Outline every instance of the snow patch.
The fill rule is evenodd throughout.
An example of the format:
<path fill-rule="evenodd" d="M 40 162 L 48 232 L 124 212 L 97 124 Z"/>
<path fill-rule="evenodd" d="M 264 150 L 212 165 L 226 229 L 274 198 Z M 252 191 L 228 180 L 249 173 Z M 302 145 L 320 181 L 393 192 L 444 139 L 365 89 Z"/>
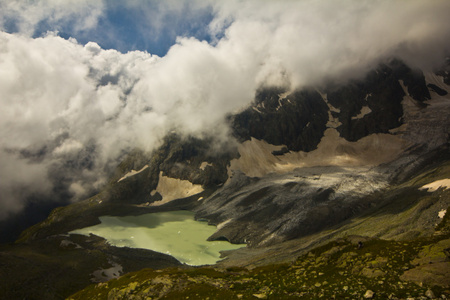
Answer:
<path fill-rule="evenodd" d="M 282 101 L 283 100 L 279 98 L 278 101 L 278 106 L 276 107 L 276 111 L 278 111 L 280 107 L 281 108 L 283 106 Z"/>
<path fill-rule="evenodd" d="M 283 145 L 278 146 L 272 145 L 262 140 L 258 140 L 254 138 L 239 145 L 238 150 L 240 154 L 240 158 L 231 161 L 229 169 L 229 175 L 235 170 L 240 170 L 246 175 L 252 177 L 261 177 L 270 173 L 276 173 L 280 174 L 292 171 L 297 168 L 321 166 L 340 166 L 344 167 L 373 166 L 388 162 L 394 159 L 406 148 L 407 144 L 400 137 L 387 134 L 373 134 L 365 137 L 355 142 L 350 142 L 339 136 L 339 132 L 336 129 L 330 128 L 324 132 L 324 136 L 318 146 L 316 150 L 309 152 L 289 152 L 283 155 L 275 156 L 271 152 L 277 151 L 284 147 Z"/>
<path fill-rule="evenodd" d="M 273 239 L 277 237 L 277 235 L 275 232 L 271 234 L 266 238 L 258 244 L 258 246 L 262 246 L 266 244 Z"/>
<path fill-rule="evenodd" d="M 261 114 L 262 114 L 262 111 L 259 109 L 265 109 L 265 107 L 264 102 L 259 103 L 258 105 L 254 106 L 252 106 L 252 109 Z"/>
<path fill-rule="evenodd" d="M 151 203 L 150 206 L 159 206 L 167 203 L 173 200 L 188 197 L 203 192 L 204 190 L 201 185 L 192 184 L 192 183 L 186 180 L 177 179 L 168 177 L 163 175 L 161 170 L 159 177 L 158 185 L 156 189 L 155 193 L 158 192 L 162 196 L 162 200 Z"/>
<path fill-rule="evenodd" d="M 229 219 L 221 223 L 216 226 L 217 227 L 217 231 L 218 230 L 222 229 L 226 225 L 232 221 L 232 219 Z"/>
<path fill-rule="evenodd" d="M 80 246 L 80 245 L 69 240 L 62 240 L 60 244 L 60 247 L 63 248 L 70 248 L 74 247 L 76 249 L 82 249 L 84 248 Z"/>
<path fill-rule="evenodd" d="M 337 128 L 342 124 L 339 120 L 338 118 L 333 117 L 332 113 L 331 112 L 331 108 L 328 112 L 328 121 L 326 125 L 327 128 Z"/>
<path fill-rule="evenodd" d="M 276 184 L 284 185 L 290 182 L 298 182 L 307 183 L 308 187 L 318 190 L 324 188 L 333 187 L 335 195 L 342 197 L 350 195 L 366 195 L 385 187 L 387 184 L 386 180 L 375 170 L 374 170 L 369 167 L 330 167 L 312 167 L 294 170 L 294 178 L 283 178 L 272 182 Z"/>
<path fill-rule="evenodd" d="M 432 192 L 436 191 L 440 188 L 442 187 L 445 189 L 450 188 L 450 179 L 441 179 L 443 180 L 438 180 L 428 184 L 421 187 L 420 190 L 427 190 L 428 192 Z"/>
<path fill-rule="evenodd" d="M 148 168 L 148 165 L 145 165 L 144 167 L 137 171 L 135 170 L 133 170 L 124 175 L 124 176 L 117 181 L 118 182 L 119 182 L 127 178 L 135 175 L 143 171 L 147 168 Z"/>
<path fill-rule="evenodd" d="M 200 164 L 200 169 L 203 170 L 208 166 L 213 166 L 212 163 L 206 162 L 202 162 L 201 166 Z"/>
<path fill-rule="evenodd" d="M 427 84 L 433 84 L 444 90 L 448 91 L 449 87 L 446 83 L 445 85 L 444 79 L 443 77 L 435 74 L 436 73 L 430 72 L 424 72 L 425 78 Z M 438 95 L 437 95 L 433 95 L 436 97 L 442 97 Z M 433 93 L 435 92 L 431 91 L 429 92 Z M 445 96 L 441 96 L 443 97 L 445 97 Z"/>
<path fill-rule="evenodd" d="M 123 273 L 123 267 L 120 265 L 114 262 L 109 262 L 112 266 L 112 267 L 105 269 L 101 269 L 97 270 L 92 273 L 93 278 L 91 278 L 91 281 L 96 283 L 109 281 L 109 280 L 117 278 Z"/>
<path fill-rule="evenodd" d="M 407 97 L 411 97 L 406 86 L 403 81 L 404 80 L 398 80 L 398 81 L 402 88 L 406 96 Z M 412 97 L 411 99 L 414 101 L 415 101 Z"/>
<path fill-rule="evenodd" d="M 336 128 L 343 124 L 338 120 L 338 118 L 333 117 L 332 112 L 339 113 L 340 113 L 340 109 L 337 108 L 332 105 L 328 102 L 327 95 L 326 93 L 321 93 L 321 92 L 317 90 L 317 91 L 321 96 L 324 101 L 327 105 L 329 109 L 328 114 L 328 121 L 326 125 L 327 128 Z"/>
<path fill-rule="evenodd" d="M 252 107 L 252 109 L 259 113 L 262 113 L 260 110 L 259 111 L 257 107 Z"/>
<path fill-rule="evenodd" d="M 365 116 L 372 112 L 372 110 L 367 106 L 363 106 L 361 109 L 361 110 L 358 115 L 352 117 L 351 119 L 353 120 L 357 119 L 361 119 Z"/>
<path fill-rule="evenodd" d="M 443 219 L 446 213 L 446 210 L 444 209 L 438 212 L 438 217 L 442 219 Z"/>
<path fill-rule="evenodd" d="M 282 93 L 277 96 L 279 96 L 279 100 L 284 99 L 291 94 L 291 91 L 287 91 L 287 92 Z"/>

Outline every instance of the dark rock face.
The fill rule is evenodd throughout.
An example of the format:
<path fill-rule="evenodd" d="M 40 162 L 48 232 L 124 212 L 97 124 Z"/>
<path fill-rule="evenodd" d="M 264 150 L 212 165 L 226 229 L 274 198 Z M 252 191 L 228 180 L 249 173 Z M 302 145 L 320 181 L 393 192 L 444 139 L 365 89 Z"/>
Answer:
<path fill-rule="evenodd" d="M 193 137 L 182 138 L 174 133 L 166 137 L 161 146 L 150 154 L 145 154 L 139 151 L 135 151 L 128 156 L 118 167 L 113 177 L 107 190 L 109 201 L 114 202 L 140 203 L 160 200 L 160 198 L 150 197 L 150 192 L 157 187 L 159 179 L 159 173 L 163 171 L 163 175 L 178 179 L 187 180 L 194 184 L 199 184 L 206 188 L 215 188 L 227 180 L 227 166 L 232 158 L 237 157 L 236 149 L 228 147 L 221 147 L 227 149 L 220 151 L 215 150 L 211 147 L 215 142 L 213 138 L 207 138 L 201 139 Z M 132 170 L 138 170 L 147 165 L 149 166 L 138 174 L 117 182 L 123 174 Z M 208 164 L 202 168 L 202 162 Z"/>
<path fill-rule="evenodd" d="M 165 143 L 161 149 L 167 154 L 160 166 L 160 170 L 167 176 L 189 181 L 195 184 L 200 184 L 205 187 L 217 186 L 224 183 L 228 179 L 227 170 L 227 166 L 230 160 L 238 156 L 236 149 L 224 147 L 212 148 L 215 142 L 213 138 L 206 138 L 202 139 L 191 137 L 183 139 L 175 135 L 166 139 Z M 201 168 L 203 162 L 208 164 Z"/>
<path fill-rule="evenodd" d="M 437 93 L 440 96 L 444 96 L 448 94 L 448 92 L 446 90 L 442 89 L 437 86 L 433 84 L 428 84 L 427 86 L 433 91 Z"/>
<path fill-rule="evenodd" d="M 328 119 L 328 107 L 318 92 L 312 89 L 308 89 L 297 91 L 283 97 L 284 90 L 277 88 L 265 88 L 258 91 L 255 97 L 255 106 L 247 109 L 243 112 L 237 115 L 232 117 L 232 125 L 234 133 L 241 141 L 248 140 L 252 137 L 264 140 L 270 144 L 279 145 L 286 145 L 289 150 L 298 151 L 304 151 L 308 152 L 316 149 L 319 142 L 323 135 Z"/>
<path fill-rule="evenodd" d="M 340 112 L 332 112 L 333 117 L 337 118 L 343 124 L 337 128 L 342 137 L 350 141 L 356 141 L 370 134 L 377 133 L 388 133 L 390 129 L 398 127 L 402 124 L 403 109 L 401 103 L 405 94 L 400 82 L 402 82 L 411 97 L 420 103 L 431 98 L 422 72 L 418 70 L 413 70 L 398 60 L 393 60 L 388 64 L 380 65 L 378 69 L 372 71 L 362 80 L 355 80 L 343 86 L 334 87 L 332 84 L 323 90 L 327 95 L 327 101 Z M 309 88 L 286 95 L 284 89 L 278 88 L 262 88 L 256 93 L 254 105 L 241 113 L 231 117 L 231 126 L 236 137 L 242 141 L 248 140 L 252 137 L 264 140 L 273 145 L 286 145 L 289 150 L 310 152 L 315 149 L 323 136 L 328 118 L 329 109 L 322 97 L 316 90 Z M 364 107 L 370 109 L 369 113 L 358 117 Z"/>
<path fill-rule="evenodd" d="M 425 79 L 422 71 L 418 69 L 412 69 L 407 66 L 399 60 L 393 59 L 388 65 L 393 71 L 394 76 L 399 80 L 403 81 L 403 84 L 407 87 L 408 93 L 411 97 L 418 101 L 423 101 L 431 99 L 429 92 L 426 86 Z"/>
<path fill-rule="evenodd" d="M 446 61 L 441 68 L 438 69 L 435 73 L 438 75 L 443 77 L 443 80 L 445 84 L 450 85 L 450 57 L 447 57 Z"/>
<path fill-rule="evenodd" d="M 331 105 L 340 110 L 340 113 L 332 113 L 342 124 L 337 129 L 342 137 L 350 141 L 356 141 L 363 137 L 373 133 L 386 133 L 390 129 L 395 128 L 401 125 L 401 119 L 403 112 L 401 102 L 404 96 L 404 92 L 397 79 L 393 74 L 392 70 L 388 68 L 383 68 L 380 70 L 369 74 L 365 82 L 355 82 L 343 87 L 328 92 L 328 100 Z M 364 105 L 370 109 L 371 112 L 359 118 L 355 118 L 361 111 Z"/>
<path fill-rule="evenodd" d="M 329 103 L 341 111 L 339 113 L 332 112 L 333 116 L 338 118 L 342 124 L 337 129 L 342 137 L 350 141 L 356 141 L 367 135 L 375 133 L 388 133 L 390 129 L 398 127 L 402 124 L 403 109 L 401 103 L 405 94 L 399 82 L 402 81 L 411 97 L 420 102 L 430 99 L 430 95 L 425 82 L 423 74 L 419 71 L 412 70 L 402 63 L 398 61 L 394 61 L 389 65 L 382 65 L 376 70 L 369 73 L 363 81 L 354 81 L 345 86 L 329 89 L 327 93 Z M 358 116 L 364 106 L 369 108 L 370 112 L 362 116 Z"/>

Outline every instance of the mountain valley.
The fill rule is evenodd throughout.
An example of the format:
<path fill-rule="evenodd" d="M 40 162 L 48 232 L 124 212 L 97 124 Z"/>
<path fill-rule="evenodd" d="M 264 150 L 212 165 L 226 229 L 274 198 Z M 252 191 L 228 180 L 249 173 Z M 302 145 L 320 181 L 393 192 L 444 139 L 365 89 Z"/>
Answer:
<path fill-rule="evenodd" d="M 53 210 L 47 219 L 25 230 L 15 242 L 0 246 L 0 294 L 7 299 L 179 299 L 183 297 L 193 299 L 336 299 L 403 299 L 450 298 L 450 216 L 446 213 L 450 205 L 450 109 L 449 62 L 441 69 L 433 73 L 410 68 L 396 58 L 367 73 L 364 79 L 292 91 L 279 87 L 260 87 L 250 107 L 227 117 L 231 136 L 225 140 L 212 135 L 186 136 L 173 132 L 165 136 L 160 147 L 149 153 L 136 148 L 120 162 L 104 188 L 93 197 Z M 207 239 L 247 245 L 246 247 L 221 253 L 224 259 L 211 266 L 194 267 L 181 263 L 169 255 L 148 250 L 112 246 L 103 238 L 93 235 L 67 234 L 74 230 L 100 224 L 100 216 L 131 216 L 181 210 L 193 211 L 197 220 L 206 221 L 218 229 Z"/>

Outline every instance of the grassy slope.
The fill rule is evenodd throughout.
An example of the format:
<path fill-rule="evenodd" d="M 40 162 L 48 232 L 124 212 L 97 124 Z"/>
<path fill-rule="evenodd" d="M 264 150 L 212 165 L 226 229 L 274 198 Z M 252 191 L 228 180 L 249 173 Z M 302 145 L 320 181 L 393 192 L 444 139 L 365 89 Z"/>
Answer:
<path fill-rule="evenodd" d="M 155 252 L 129 248 L 120 248 L 111 246 L 102 238 L 93 236 L 71 235 L 72 236 L 58 235 L 28 243 L 20 243 L 0 246 L 0 299 L 43 299 L 50 300 L 63 299 L 77 291 L 84 288 L 92 283 L 93 273 L 100 269 L 109 269 L 116 263 L 121 266 L 124 273 L 139 270 L 145 267 L 151 267 L 157 269 L 182 265 L 171 256 Z"/>
<path fill-rule="evenodd" d="M 126 275 L 117 280 L 113 280 L 103 284 L 93 285 L 74 295 L 70 299 L 204 299 L 234 299 L 241 298 L 245 299 L 258 298 L 287 299 L 299 298 L 308 299 L 322 298 L 327 299 L 339 298 L 358 299 L 363 297 L 368 289 L 374 292 L 374 299 L 387 299 L 394 296 L 402 298 L 423 296 L 430 288 L 436 296 L 445 295 L 450 296 L 450 288 L 441 286 L 449 283 L 448 278 L 450 267 L 447 256 L 442 255 L 443 247 L 448 247 L 450 242 L 449 234 L 406 242 L 399 242 L 374 239 L 366 241 L 360 250 L 350 239 L 341 239 L 316 249 L 298 258 L 294 263 L 270 265 L 249 270 L 242 268 L 217 269 L 205 267 L 186 270 L 176 269 L 167 269 L 162 271 L 144 270 Z M 404 273 L 417 267 L 417 258 L 437 244 L 429 255 L 434 257 L 430 265 L 446 264 L 447 271 L 441 269 L 442 277 L 437 281 L 430 281 L 423 284 L 418 284 L 405 280 Z"/>

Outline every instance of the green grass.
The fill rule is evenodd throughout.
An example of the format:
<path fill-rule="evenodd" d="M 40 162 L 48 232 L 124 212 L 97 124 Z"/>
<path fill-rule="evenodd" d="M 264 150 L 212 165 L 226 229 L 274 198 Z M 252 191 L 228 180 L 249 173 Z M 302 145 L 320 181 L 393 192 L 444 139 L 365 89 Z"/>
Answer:
<path fill-rule="evenodd" d="M 434 237 L 418 239 L 406 242 L 400 242 L 375 239 L 368 239 L 359 250 L 356 243 L 346 239 L 338 239 L 299 257 L 295 262 L 288 264 L 274 264 L 249 270 L 242 268 L 217 269 L 212 267 L 207 267 L 183 269 L 177 268 L 155 271 L 148 269 L 126 275 L 116 280 L 112 280 L 106 283 L 90 286 L 74 295 L 70 299 L 206 299 L 255 299 L 260 298 L 277 299 L 362 299 L 367 290 L 372 290 L 375 294 L 373 299 L 387 299 L 391 297 L 405 298 L 423 296 L 429 288 L 439 297 L 443 295 L 450 296 L 450 291 L 444 287 L 421 285 L 401 280 L 401 275 L 407 270 L 414 267 L 412 262 L 424 248 L 436 244 L 439 240 L 449 239 L 450 235 L 442 235 Z"/>

